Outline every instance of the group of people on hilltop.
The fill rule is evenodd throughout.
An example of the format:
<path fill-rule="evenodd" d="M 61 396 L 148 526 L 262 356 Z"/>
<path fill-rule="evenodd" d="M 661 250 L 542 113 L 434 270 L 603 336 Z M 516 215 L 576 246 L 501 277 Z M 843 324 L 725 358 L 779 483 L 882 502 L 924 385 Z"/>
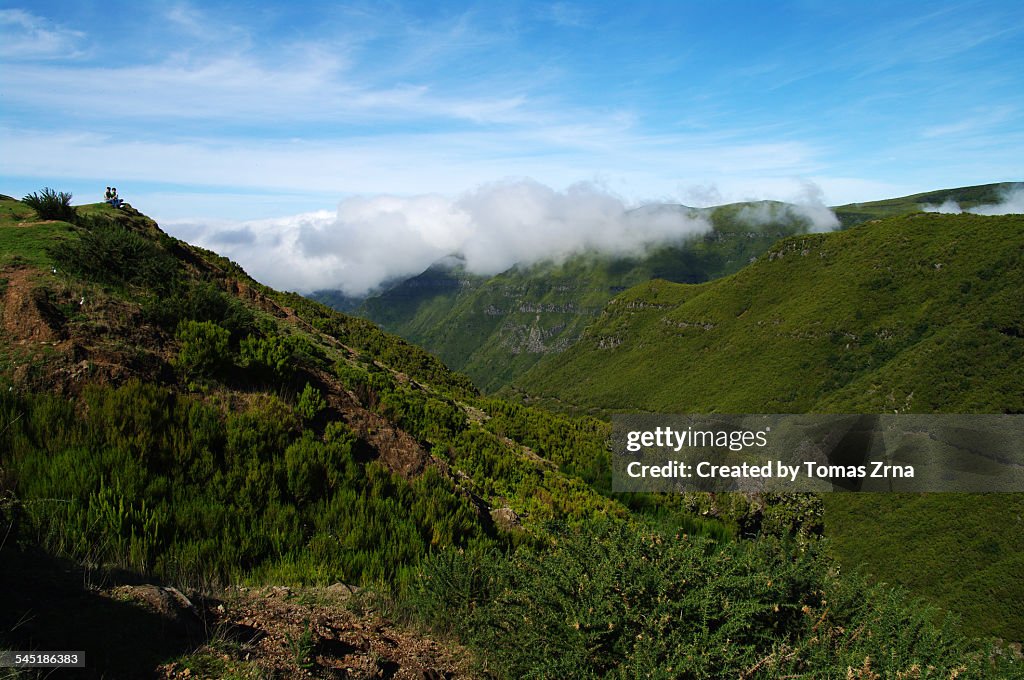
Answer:
<path fill-rule="evenodd" d="M 124 201 L 118 197 L 117 189 L 108 186 L 106 189 L 104 201 L 116 208 L 119 208 L 123 205 Z"/>

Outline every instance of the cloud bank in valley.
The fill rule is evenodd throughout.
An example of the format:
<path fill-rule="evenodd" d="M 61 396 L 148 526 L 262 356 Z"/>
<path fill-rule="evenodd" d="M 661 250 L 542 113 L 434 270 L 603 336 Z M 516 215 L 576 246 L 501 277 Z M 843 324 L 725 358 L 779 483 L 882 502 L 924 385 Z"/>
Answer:
<path fill-rule="evenodd" d="M 954 200 L 949 199 L 939 205 L 931 204 L 924 204 L 920 207 L 924 212 L 948 214 L 954 214 L 967 213 L 991 216 L 1011 214 L 1024 214 L 1024 184 L 1015 184 L 1002 192 L 1001 201 L 995 204 L 981 205 L 965 210 Z"/>
<path fill-rule="evenodd" d="M 340 202 L 336 212 L 318 211 L 285 218 L 248 221 L 243 223 L 179 221 L 165 225 L 176 235 L 222 253 L 242 264 L 256 278 L 276 287 L 302 291 L 337 288 L 350 295 L 363 295 L 392 280 L 417 274 L 447 255 L 458 254 L 471 272 L 492 276 L 515 265 L 528 265 L 544 261 L 561 261 L 575 253 L 589 252 L 637 255 L 653 245 L 679 241 L 708 232 L 712 224 L 698 212 L 670 206 L 650 206 L 638 211 L 598 185 L 583 182 L 560 191 L 526 178 L 485 184 L 453 199 L 437 195 L 351 197 Z M 795 217 L 806 220 L 810 229 L 817 231 L 835 228 L 839 223 L 821 200 L 820 190 L 808 183 L 798 205 L 774 206 L 775 214 L 761 214 L 756 206 L 739 218 L 753 225 Z"/>

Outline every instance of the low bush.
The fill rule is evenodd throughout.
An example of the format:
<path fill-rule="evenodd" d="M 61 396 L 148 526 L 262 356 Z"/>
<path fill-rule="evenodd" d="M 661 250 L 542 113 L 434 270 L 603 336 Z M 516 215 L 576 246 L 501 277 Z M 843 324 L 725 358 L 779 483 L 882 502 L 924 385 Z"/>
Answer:
<path fill-rule="evenodd" d="M 405 598 L 409 611 L 444 632 L 454 633 L 484 656 L 499 677 L 633 678 L 638 677 L 734 678 L 771 677 L 973 677 L 1010 677 L 1011 663 L 971 644 L 953 625 L 885 586 L 867 586 L 855 577 L 836 575 L 816 545 L 768 538 L 720 543 L 701 537 L 641 531 L 624 523 L 606 522 L 558 535 L 553 548 L 541 550 L 522 548 L 507 557 L 490 550 L 443 551 L 425 559 L 418 582 Z"/>
<path fill-rule="evenodd" d="M 308 421 L 313 420 L 327 405 L 327 404 L 320 391 L 307 383 L 298 398 L 295 410 L 302 418 Z"/>
<path fill-rule="evenodd" d="M 82 408 L 56 395 L 23 395 L 0 389 L 0 451 L 5 451 L 0 481 L 0 539 L 36 545 L 49 553 L 97 566 L 118 567 L 183 586 L 245 580 L 279 583 L 394 583 L 433 548 L 491 541 L 477 520 L 476 507 L 449 479 L 429 467 L 417 480 L 406 480 L 377 462 L 367 461 L 365 442 L 340 421 L 328 424 L 321 438 L 305 429 L 285 401 L 271 395 L 256 395 L 242 412 L 226 413 L 207 401 L 132 380 L 120 388 L 87 387 Z"/>
<path fill-rule="evenodd" d="M 243 366 L 261 370 L 273 377 L 282 378 L 290 376 L 293 369 L 293 348 L 287 337 L 274 335 L 266 337 L 259 337 L 255 335 L 250 335 L 242 340 L 240 346 L 240 358 Z"/>
<path fill-rule="evenodd" d="M 61 220 L 75 224 L 78 218 L 76 210 L 70 203 L 72 196 L 71 192 L 58 192 L 46 186 L 40 193 L 32 193 L 25 196 L 22 202 L 34 209 L 40 218 L 46 220 Z"/>
<path fill-rule="evenodd" d="M 154 242 L 118 224 L 96 222 L 92 228 L 80 231 L 77 239 L 69 239 L 59 242 L 50 249 L 50 254 L 58 268 L 97 282 L 118 285 L 132 285 L 144 287 L 160 296 L 166 295 L 179 284 L 179 267 L 175 258 Z"/>
<path fill-rule="evenodd" d="M 173 329 L 183 320 L 211 321 L 228 330 L 231 335 L 232 346 L 237 347 L 242 338 L 252 333 L 255 322 L 254 315 L 242 302 L 218 288 L 212 281 L 187 281 L 175 287 L 167 296 L 150 298 L 143 307 L 147 319 L 165 328 Z"/>
<path fill-rule="evenodd" d="M 213 322 L 188 320 L 180 323 L 176 333 L 176 338 L 180 344 L 179 350 L 175 363 L 187 379 L 213 377 L 230 364 L 229 338 L 231 333 Z"/>

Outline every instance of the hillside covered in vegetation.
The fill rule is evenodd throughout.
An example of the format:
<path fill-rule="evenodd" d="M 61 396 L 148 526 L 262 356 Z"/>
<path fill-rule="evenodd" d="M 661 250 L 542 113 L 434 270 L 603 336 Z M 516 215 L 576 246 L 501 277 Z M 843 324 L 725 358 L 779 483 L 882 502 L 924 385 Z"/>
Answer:
<path fill-rule="evenodd" d="M 88 677 L 553 677 L 775 677 L 788 674 L 861 677 L 984 677 L 1021 671 L 1012 650 L 967 633 L 941 611 L 917 606 L 901 592 L 840 573 L 825 547 L 820 499 L 813 497 L 614 496 L 609 492 L 607 424 L 480 396 L 473 384 L 419 347 L 307 299 L 266 288 L 223 257 L 170 237 L 139 211 L 100 204 L 71 209 L 56 195 L 51 202 L 0 198 L 0 528 L 0 577 L 11 597 L 0 615 L 0 645 L 12 649 L 87 649 Z"/>
<path fill-rule="evenodd" d="M 450 257 L 366 300 L 361 305 L 337 291 L 318 291 L 310 296 L 339 310 L 367 317 L 388 330 L 434 352 L 449 365 L 468 374 L 481 389 L 491 392 L 513 383 L 547 356 L 560 354 L 575 344 L 586 327 L 597 318 L 610 300 L 630 286 L 657 279 L 679 283 L 703 283 L 739 271 L 783 238 L 823 228 L 811 222 L 806 207 L 771 201 L 752 201 L 699 209 L 678 205 L 652 205 L 632 211 L 631 218 L 637 221 L 663 219 L 669 213 L 707 220 L 709 231 L 652 246 L 641 253 L 579 253 L 559 262 L 544 262 L 514 267 L 492 277 L 471 273 L 457 256 Z M 836 221 L 845 229 L 875 219 L 920 213 L 953 202 L 965 209 L 1000 202 L 1012 183 L 1001 183 L 935 191 L 898 198 L 834 207 Z"/>
<path fill-rule="evenodd" d="M 555 359 L 542 362 L 519 384 L 533 394 L 555 396 L 582 406 L 669 412 L 938 412 L 1021 412 L 1024 408 L 1024 304 L 1024 217 L 923 214 L 874 222 L 840 232 L 791 237 L 776 244 L 755 263 L 732 276 L 699 285 L 683 285 L 659 280 L 637 286 L 615 297 L 577 345 Z"/>
<path fill-rule="evenodd" d="M 615 411 L 687 413 L 1021 413 L 1024 407 L 1024 216 L 991 216 L 922 214 L 878 220 L 836 233 L 795 236 L 779 242 L 755 263 L 732 276 L 693 286 L 653 280 L 616 296 L 573 348 L 538 364 L 517 386 L 528 402 L 600 413 Z M 954 494 L 923 496 L 826 494 L 825 531 L 843 564 L 906 586 L 962 614 L 974 627 L 1016 639 L 1024 628 L 1024 591 L 1019 586 L 1024 569 L 1020 495 L 984 497 Z"/>

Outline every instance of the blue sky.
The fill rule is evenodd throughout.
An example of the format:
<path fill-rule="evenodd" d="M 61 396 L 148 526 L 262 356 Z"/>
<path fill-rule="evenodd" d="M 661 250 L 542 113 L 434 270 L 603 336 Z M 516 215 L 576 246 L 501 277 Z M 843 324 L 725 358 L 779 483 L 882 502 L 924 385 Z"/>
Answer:
<path fill-rule="evenodd" d="M 750 198 L 798 199 L 811 194 L 830 205 L 948 187 L 1024 178 L 1024 2 L 886 2 L 436 3 L 432 2 L 278 3 L 0 2 L 0 192 L 19 196 L 47 185 L 72 192 L 82 201 L 98 200 L 109 183 L 134 205 L 168 224 L 234 227 L 247 220 L 298 220 L 335 211 L 351 197 L 458 197 L 488 183 L 523 177 L 559 192 L 578 182 L 592 183 L 629 204 L 663 200 L 698 205 Z"/>

